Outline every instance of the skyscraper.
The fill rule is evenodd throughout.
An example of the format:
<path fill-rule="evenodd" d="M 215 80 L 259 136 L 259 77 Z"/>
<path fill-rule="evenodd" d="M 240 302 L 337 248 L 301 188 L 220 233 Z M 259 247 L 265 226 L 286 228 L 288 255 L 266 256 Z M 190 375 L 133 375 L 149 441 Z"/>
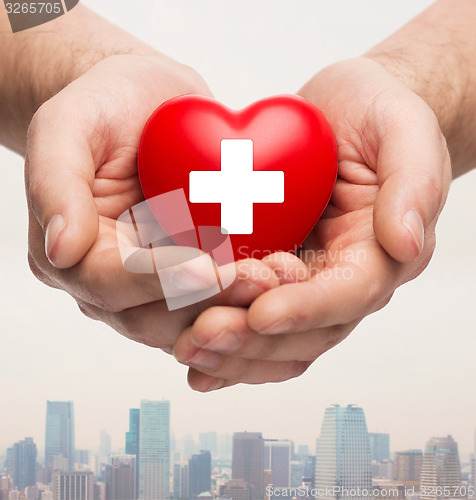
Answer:
<path fill-rule="evenodd" d="M 264 441 L 261 433 L 245 432 L 239 432 L 233 434 L 232 467 L 232 479 L 236 480 L 240 479 L 246 482 L 251 489 L 251 496 L 252 500 L 263 500 L 264 494 Z"/>
<path fill-rule="evenodd" d="M 173 496 L 174 500 L 178 500 L 180 498 L 184 498 L 185 496 L 183 492 L 183 466 L 179 463 L 173 463 Z"/>
<path fill-rule="evenodd" d="M 136 498 L 136 484 L 135 463 L 136 459 L 135 455 L 119 455 L 111 457 L 111 464 L 106 467 L 106 500 L 132 500 Z"/>
<path fill-rule="evenodd" d="M 27 437 L 25 440 L 15 443 L 11 449 L 11 455 L 9 459 L 11 462 L 13 486 L 22 492 L 26 487 L 36 485 L 37 454 L 37 448 L 32 438 Z"/>
<path fill-rule="evenodd" d="M 233 456 L 232 455 L 232 451 L 233 439 L 231 435 L 229 434 L 223 434 L 218 437 L 218 448 L 217 453 L 220 457 L 224 458 Z"/>
<path fill-rule="evenodd" d="M 201 450 L 199 454 L 193 454 L 189 461 L 189 467 L 188 471 L 189 475 L 189 498 L 193 499 L 202 493 L 211 492 L 211 453 L 207 450 Z"/>
<path fill-rule="evenodd" d="M 100 441 L 98 454 L 103 463 L 109 463 L 111 456 L 111 436 L 103 429 L 100 433 Z"/>
<path fill-rule="evenodd" d="M 154 401 L 142 400 L 140 411 L 140 434 L 139 447 L 140 451 L 139 462 L 139 500 L 169 500 L 170 449 L 170 401 Z"/>
<path fill-rule="evenodd" d="M 445 487 L 449 487 L 450 492 L 461 485 L 461 472 L 458 447 L 452 436 L 448 435 L 447 437 L 433 437 L 427 442 L 424 453 L 421 474 L 420 488 L 421 488 L 420 496 L 422 500 L 440 500 L 441 496 L 438 492 L 440 487 L 443 492 Z M 460 496 L 458 491 L 450 496 Z"/>
<path fill-rule="evenodd" d="M 54 464 L 55 457 L 61 456 L 66 460 L 70 471 L 74 469 L 74 413 L 73 402 L 69 402 L 47 401 L 46 425 L 45 440 L 45 466 L 48 470 L 48 480 L 50 480 Z"/>
<path fill-rule="evenodd" d="M 138 456 L 139 450 L 140 426 L 140 409 L 133 408 L 129 410 L 129 430 L 126 434 L 125 441 L 125 448 L 126 454 L 130 455 L 134 455 Z"/>
<path fill-rule="evenodd" d="M 264 441 L 264 470 L 272 470 L 273 485 L 276 487 L 281 487 L 286 488 L 290 487 L 291 451 L 291 442 L 287 440 L 267 440 Z"/>
<path fill-rule="evenodd" d="M 336 492 L 332 495 L 323 496 L 321 500 L 339 498 L 356 500 L 369 497 L 371 493 L 372 482 L 370 445 L 364 412 L 362 408 L 351 405 L 344 407 L 334 405 L 326 409 L 319 438 L 317 442 L 316 473 L 315 486 L 324 490 Z"/>
<path fill-rule="evenodd" d="M 126 434 L 125 439 L 125 453 L 128 455 L 135 455 L 136 459 L 135 461 L 136 467 L 136 499 L 138 495 L 139 485 L 139 459 L 140 421 L 140 409 L 135 408 L 129 410 L 129 430 Z"/>
<path fill-rule="evenodd" d="M 423 459 L 423 454 L 421 450 L 409 450 L 405 451 L 395 452 L 394 457 L 394 462 L 393 475 L 395 480 L 407 483 L 417 483 L 419 484 Z"/>
<path fill-rule="evenodd" d="M 371 459 L 379 463 L 384 461 L 390 459 L 390 435 L 385 433 L 369 433 L 369 437 L 371 454 Z"/>
<path fill-rule="evenodd" d="M 216 455 L 218 447 L 218 443 L 217 434 L 214 430 L 210 432 L 202 433 L 199 434 L 199 450 L 209 450 L 212 455 Z"/>

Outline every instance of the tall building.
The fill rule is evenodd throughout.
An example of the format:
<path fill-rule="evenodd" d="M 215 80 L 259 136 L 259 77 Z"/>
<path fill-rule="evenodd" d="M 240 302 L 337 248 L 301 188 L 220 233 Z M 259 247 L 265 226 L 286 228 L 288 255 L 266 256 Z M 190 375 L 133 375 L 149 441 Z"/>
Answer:
<path fill-rule="evenodd" d="M 189 490 L 188 494 L 190 499 L 193 499 L 197 497 L 202 493 L 211 492 L 211 453 L 207 450 L 201 450 L 199 454 L 194 454 L 189 460 L 188 474 L 189 484 Z"/>
<path fill-rule="evenodd" d="M 304 466 L 303 473 L 303 480 L 306 484 L 310 484 L 312 488 L 314 488 L 315 482 L 316 460 L 316 455 L 308 455 L 301 459 Z"/>
<path fill-rule="evenodd" d="M 129 410 L 129 430 L 126 434 L 125 439 L 125 448 L 126 454 L 130 455 L 134 455 L 138 456 L 139 450 L 140 426 L 140 409 L 135 408 Z"/>
<path fill-rule="evenodd" d="M 287 440 L 267 440 L 264 441 L 264 470 L 272 470 L 273 486 L 286 488 L 290 487 L 291 461 L 291 442 Z"/>
<path fill-rule="evenodd" d="M 261 433 L 245 432 L 238 432 L 233 434 L 232 467 L 232 480 L 244 480 L 251 489 L 251 500 L 263 500 L 264 494 L 264 441 Z"/>
<path fill-rule="evenodd" d="M 183 478 L 183 466 L 179 463 L 173 463 L 173 496 L 174 500 L 177 500 L 181 498 L 184 498 L 182 476 Z"/>
<path fill-rule="evenodd" d="M 217 454 L 222 458 L 232 457 L 232 451 L 233 439 L 232 435 L 228 434 L 223 434 L 218 437 L 218 447 Z"/>
<path fill-rule="evenodd" d="M 390 459 L 390 435 L 385 433 L 369 433 L 369 437 L 371 454 L 371 459 L 379 463 Z"/>
<path fill-rule="evenodd" d="M 70 471 L 74 470 L 74 411 L 73 402 L 47 401 L 46 423 L 45 442 L 45 466 L 48 470 L 48 480 L 50 480 L 55 461 L 55 457 L 63 457 L 67 462 L 68 468 Z"/>
<path fill-rule="evenodd" d="M 93 473 L 88 471 L 84 472 L 65 472 L 55 471 L 53 474 L 53 500 L 94 500 L 94 485 L 95 483 Z"/>
<path fill-rule="evenodd" d="M 7 477 L 12 478 L 13 476 L 14 463 L 13 454 L 13 447 L 6 449 L 6 459 L 4 465 L 4 469 L 6 473 Z"/>
<path fill-rule="evenodd" d="M 169 500 L 170 448 L 170 401 L 154 401 L 142 400 L 140 411 L 140 434 L 139 447 L 140 451 L 139 462 L 139 500 Z"/>
<path fill-rule="evenodd" d="M 302 486 L 303 482 L 304 474 L 304 465 L 302 461 L 298 460 L 292 460 L 290 463 L 290 487 L 297 487 Z M 270 469 L 271 477 L 271 483 L 267 483 L 265 480 L 265 485 L 270 484 L 275 484 L 273 473 Z"/>
<path fill-rule="evenodd" d="M 128 455 L 135 455 L 136 459 L 135 461 L 136 465 L 136 495 L 138 495 L 139 483 L 139 456 L 140 450 L 139 451 L 140 430 L 140 409 L 134 408 L 129 410 L 129 430 L 126 434 L 125 439 L 125 453 Z"/>
<path fill-rule="evenodd" d="M 182 440 L 182 456 L 183 460 L 188 460 L 197 450 L 196 444 L 194 439 L 192 435 L 190 434 L 186 434 L 188 435 L 183 436 L 181 442 Z"/>
<path fill-rule="evenodd" d="M 106 495 L 106 500 L 132 500 L 137 498 L 136 493 L 136 484 L 135 463 L 136 459 L 135 455 L 118 455 L 111 457 L 111 463 L 106 468 L 105 481 Z"/>
<path fill-rule="evenodd" d="M 326 409 L 317 446 L 315 486 L 329 492 L 336 492 L 331 495 L 325 495 L 319 500 L 338 498 L 356 500 L 370 497 L 372 484 L 370 444 L 364 412 L 362 408 L 352 405 L 345 407 L 334 405 Z M 361 494 L 355 495 L 356 490 Z"/>
<path fill-rule="evenodd" d="M 27 437 L 25 440 L 15 443 L 11 449 L 9 460 L 11 461 L 11 474 L 14 488 L 23 491 L 26 487 L 36 485 L 37 457 L 37 447 L 32 438 Z"/>
<path fill-rule="evenodd" d="M 218 448 L 218 441 L 217 434 L 214 430 L 210 432 L 202 433 L 199 434 L 199 450 L 209 450 L 212 455 L 216 455 Z"/>
<path fill-rule="evenodd" d="M 440 500 L 441 496 L 438 492 L 440 488 L 450 487 L 450 492 L 461 485 L 461 470 L 458 449 L 458 445 L 450 435 L 444 437 L 434 437 L 429 440 L 426 445 L 422 465 L 420 486 L 421 490 L 420 496 L 422 500 Z"/>
<path fill-rule="evenodd" d="M 105 430 L 101 430 L 100 435 L 100 441 L 98 454 L 103 463 L 109 463 L 111 456 L 111 449 L 112 445 L 111 441 L 111 437 Z"/>
<path fill-rule="evenodd" d="M 420 479 L 423 459 L 423 451 L 414 449 L 405 451 L 395 452 L 394 457 L 393 475 L 394 479 L 402 482 L 415 483 L 419 483 Z"/>
<path fill-rule="evenodd" d="M 309 446 L 307 445 L 298 445 L 298 455 L 309 455 Z"/>

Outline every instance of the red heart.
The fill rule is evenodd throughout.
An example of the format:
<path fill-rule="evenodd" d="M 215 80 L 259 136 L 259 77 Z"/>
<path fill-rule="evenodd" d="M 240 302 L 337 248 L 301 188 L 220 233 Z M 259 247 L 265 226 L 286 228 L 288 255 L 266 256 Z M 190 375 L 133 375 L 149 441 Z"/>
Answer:
<path fill-rule="evenodd" d="M 251 145 L 252 153 L 250 191 L 255 183 L 253 172 L 284 172 L 284 179 L 278 177 L 273 179 L 284 184 L 284 202 L 255 202 L 252 207 L 252 234 L 234 234 L 230 231 L 236 260 L 250 257 L 261 258 L 275 251 L 295 251 L 314 227 L 329 201 L 337 177 L 337 149 L 334 135 L 322 112 L 302 98 L 291 95 L 277 96 L 261 100 L 240 111 L 230 110 L 214 99 L 196 95 L 185 95 L 168 100 L 155 111 L 146 124 L 139 147 L 138 164 L 140 182 L 146 200 L 183 187 L 195 226 L 223 226 L 221 204 L 217 202 L 190 203 L 189 191 L 190 172 L 222 172 L 222 140 L 235 147 L 248 147 L 248 159 Z M 245 188 L 234 190 L 230 182 L 232 188 L 225 203 L 239 209 L 233 216 L 246 219 L 246 210 L 241 211 L 237 204 L 243 204 L 250 192 Z M 168 221 L 173 214 L 161 212 L 153 214 L 169 235 L 177 241 L 168 229 Z M 212 195 L 220 197 L 221 191 L 212 189 Z M 268 174 L 259 178 L 272 179 Z M 255 195 L 259 197 L 261 187 Z"/>

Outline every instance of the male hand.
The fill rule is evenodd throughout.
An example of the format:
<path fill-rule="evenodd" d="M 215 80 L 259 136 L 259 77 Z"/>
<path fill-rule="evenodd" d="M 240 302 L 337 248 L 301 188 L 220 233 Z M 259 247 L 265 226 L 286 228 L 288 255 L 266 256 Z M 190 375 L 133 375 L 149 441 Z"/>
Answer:
<path fill-rule="evenodd" d="M 331 201 L 323 217 L 308 237 L 298 255 L 304 259 L 301 263 L 295 256 L 278 254 L 265 259 L 285 284 L 260 295 L 249 308 L 213 307 L 202 313 L 191 327 L 186 329 L 175 344 L 174 354 L 178 360 L 190 366 L 189 383 L 195 389 L 204 391 L 240 383 L 260 383 L 283 380 L 302 374 L 314 360 L 344 339 L 364 317 L 382 308 L 389 300 L 397 287 L 419 275 L 428 264 L 435 246 L 435 225 L 444 204 L 451 180 L 451 166 L 446 144 L 435 115 L 425 102 L 378 64 L 366 58 L 358 58 L 329 66 L 306 84 L 299 93 L 323 111 L 336 135 L 339 151 L 339 175 Z M 216 353 L 214 366 L 205 370 L 189 362 L 199 351 Z M 304 277 L 300 283 L 289 283 L 297 275 Z M 310 276 L 308 280 L 301 272 L 304 265 Z"/>
<path fill-rule="evenodd" d="M 177 336 L 205 308 L 215 304 L 247 305 L 262 292 L 278 285 L 278 280 L 269 272 L 265 278 L 243 279 L 266 267 L 262 262 L 250 260 L 239 263 L 236 283 L 220 295 L 196 305 L 172 312 L 167 311 L 163 290 L 156 274 L 131 274 L 125 270 L 119 253 L 116 235 L 116 220 L 120 214 L 143 200 L 137 174 L 136 158 L 140 136 L 148 117 L 164 100 L 180 94 L 193 93 L 211 95 L 208 87 L 194 71 L 163 56 L 120 55 L 110 57 L 99 63 L 42 106 L 31 121 L 26 158 L 26 186 L 29 205 L 29 261 L 34 274 L 49 286 L 65 290 L 73 296 L 85 315 L 105 322 L 129 338 L 170 352 Z M 182 276 L 173 280 L 177 295 L 195 291 L 204 285 L 199 269 L 192 266 L 181 266 Z M 165 247 L 154 250 L 164 266 L 170 261 L 172 266 L 177 247 Z M 201 356 L 201 362 L 207 364 L 206 356 Z"/>

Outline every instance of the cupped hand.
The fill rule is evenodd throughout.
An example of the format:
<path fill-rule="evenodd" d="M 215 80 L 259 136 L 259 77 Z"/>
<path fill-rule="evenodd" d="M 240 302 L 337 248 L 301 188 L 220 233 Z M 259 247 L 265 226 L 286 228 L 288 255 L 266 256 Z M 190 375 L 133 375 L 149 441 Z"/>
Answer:
<path fill-rule="evenodd" d="M 205 391 L 241 383 L 260 383 L 285 380 L 301 374 L 322 354 L 343 340 L 363 318 L 386 305 L 398 286 L 418 276 L 428 264 L 435 246 L 435 225 L 444 204 L 451 180 L 451 167 L 448 151 L 436 117 L 426 103 L 378 64 L 366 58 L 357 58 L 330 66 L 311 79 L 299 93 L 322 110 L 335 132 L 339 154 L 338 178 L 330 204 L 296 256 L 277 254 L 265 260 L 284 284 L 259 296 L 249 308 L 213 307 L 202 313 L 191 327 L 184 331 L 175 345 L 174 354 L 178 360 L 190 366 L 189 383 L 195 389 Z M 203 367 L 189 362 L 197 352 L 215 353 L 213 366 Z"/>
<path fill-rule="evenodd" d="M 261 293 L 279 283 L 273 275 L 263 279 L 244 279 L 266 266 L 262 262 L 250 260 L 241 262 L 236 281 L 226 292 L 201 303 L 171 312 L 167 310 L 162 287 L 156 274 L 135 274 L 125 271 L 120 255 L 116 235 L 116 220 L 122 213 L 143 200 L 137 174 L 136 157 L 141 134 L 148 117 L 166 99 L 186 93 L 210 94 L 208 87 L 194 71 L 162 56 L 143 57 L 125 55 L 110 57 L 99 63 L 42 106 L 33 118 L 29 129 L 26 159 L 26 188 L 29 207 L 29 261 L 34 274 L 49 286 L 65 290 L 76 300 L 83 313 L 92 318 L 101 320 L 132 339 L 170 352 L 177 336 L 204 308 L 218 304 L 247 305 Z M 193 268 L 190 275 L 177 284 L 177 292 L 194 290 Z M 173 259 L 177 247 L 156 249 L 163 263 Z"/>

